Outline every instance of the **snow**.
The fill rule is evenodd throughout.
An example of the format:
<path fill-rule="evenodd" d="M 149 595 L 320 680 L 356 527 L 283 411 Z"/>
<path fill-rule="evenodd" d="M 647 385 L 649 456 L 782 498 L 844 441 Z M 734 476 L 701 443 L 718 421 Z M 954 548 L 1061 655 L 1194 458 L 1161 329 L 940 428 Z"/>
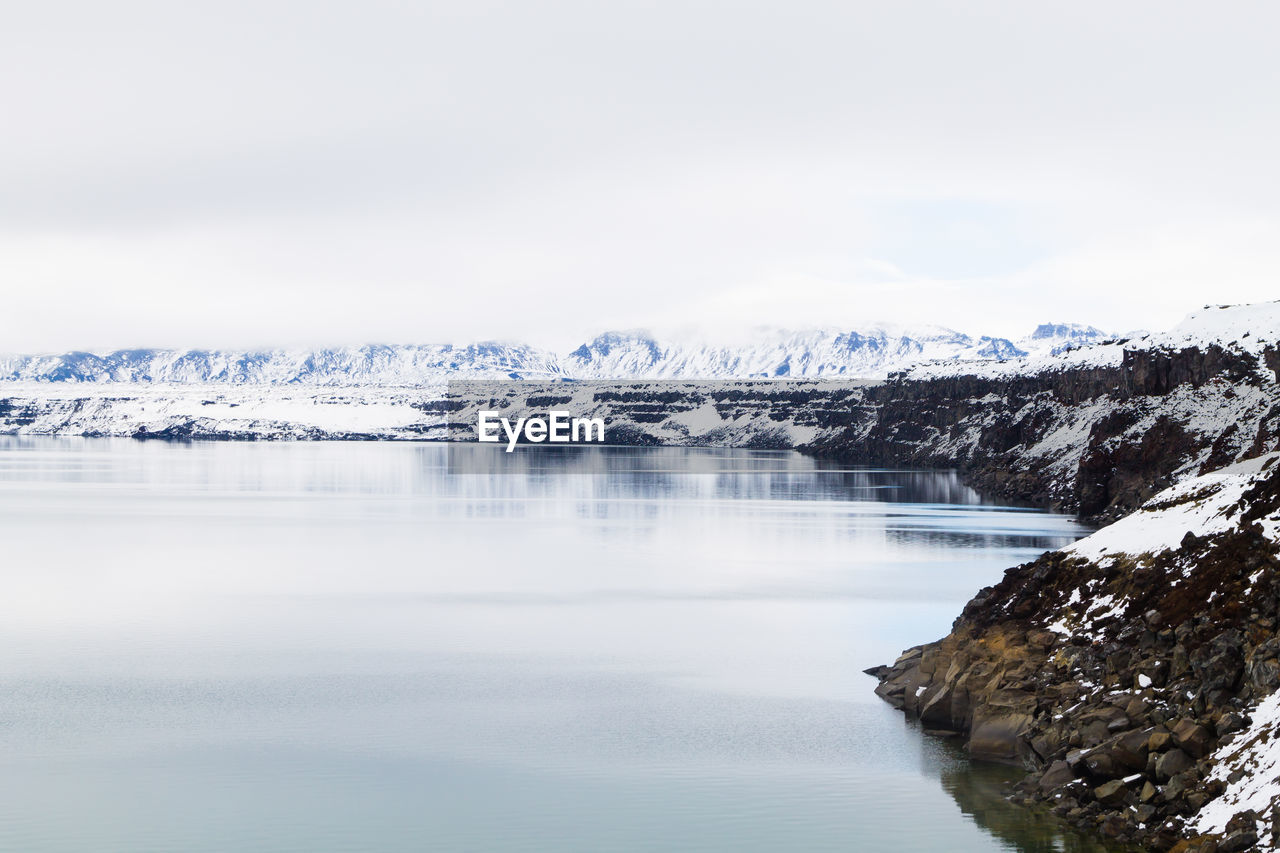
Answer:
<path fill-rule="evenodd" d="M 1090 346 L 1073 348 L 1065 351 L 1051 350 L 1031 353 L 1024 357 L 1002 361 L 992 360 L 973 361 L 925 362 L 911 367 L 904 372 L 905 378 L 918 380 L 970 376 L 993 379 L 1000 379 L 1023 375 L 1034 375 L 1049 372 L 1083 368 L 1115 367 L 1121 364 L 1125 347 L 1133 348 L 1130 341 L 1109 341 Z"/>
<path fill-rule="evenodd" d="M 695 432 L 705 432 L 724 425 L 725 421 L 712 403 L 708 402 L 697 408 L 673 415 L 669 420 L 673 423 L 680 424 Z"/>
<path fill-rule="evenodd" d="M 1178 548 L 1188 533 L 1201 537 L 1235 528 L 1239 523 L 1242 495 L 1280 460 L 1280 453 L 1274 453 L 1225 467 L 1212 473 L 1190 478 L 1159 493 L 1133 513 L 1062 549 L 1062 553 L 1106 566 L 1122 559 L 1140 564 L 1155 554 Z M 1057 609 L 1045 628 L 1059 634 L 1093 636 L 1099 626 L 1127 611 L 1129 599 L 1111 594 L 1090 596 L 1091 582 L 1072 590 L 1067 601 Z M 1263 518 L 1259 524 L 1265 535 L 1280 544 L 1280 518 Z M 1137 681 L 1140 688 L 1151 687 L 1152 679 L 1140 674 Z M 1174 570 L 1169 583 L 1177 584 L 1182 580 Z"/>
<path fill-rule="evenodd" d="M 1106 561 L 1121 555 L 1138 555 L 1176 548 L 1188 532 L 1201 537 L 1235 527 L 1235 514 L 1230 511 L 1263 468 L 1275 462 L 1276 453 L 1226 467 L 1214 472 L 1186 480 L 1158 494 L 1137 511 L 1064 549 L 1066 553 L 1096 561 Z"/>
<path fill-rule="evenodd" d="M 109 383 L 14 384 L 5 388 L 7 404 L 31 407 L 37 414 L 33 421 L 13 431 L 23 434 L 132 435 L 142 431 L 156 433 L 195 422 L 205 433 L 215 431 L 247 437 L 315 437 L 317 433 L 335 436 L 358 434 L 383 438 L 426 437 L 434 429 L 436 437 L 443 437 L 443 419 L 423 409 L 424 402 L 442 397 L 444 386 L 432 388 L 324 387 L 249 385 L 172 385 Z"/>
<path fill-rule="evenodd" d="M 1190 314 L 1170 331 L 1159 333 L 1135 333 L 1130 336 L 1108 341 L 1093 339 L 1089 345 L 1055 346 L 1042 348 L 1020 344 L 1027 352 L 1026 357 L 1000 360 L 921 362 L 904 372 L 911 379 L 923 379 L 968 376 L 996 379 L 1073 369 L 1114 367 L 1121 364 L 1125 350 L 1205 348 L 1210 345 L 1233 348 L 1255 354 L 1260 353 L 1268 343 L 1280 342 L 1280 301 L 1226 306 L 1208 306 Z"/>
<path fill-rule="evenodd" d="M 1005 337 L 968 334 L 940 326 L 875 324 L 794 330 L 772 327 L 754 329 L 748 338 L 736 342 L 696 338 L 661 338 L 644 331 L 608 331 L 564 355 L 518 343 L 484 342 L 461 345 L 370 345 L 338 348 L 242 350 L 148 349 L 0 356 L 0 381 L 350 385 L 404 387 L 454 379 L 790 379 L 794 378 L 881 379 L 901 371 L 915 379 L 967 375 L 997 378 L 1077 368 L 1119 366 L 1125 349 L 1179 348 L 1219 343 L 1258 353 L 1267 341 L 1280 340 L 1280 302 L 1238 306 L 1205 307 L 1168 332 L 1115 339 L 1093 326 L 1047 322 L 1016 342 Z"/>
<path fill-rule="evenodd" d="M 973 336 L 946 327 L 868 324 L 852 328 L 785 329 L 770 327 L 754 329 L 748 338 L 736 341 L 695 338 L 658 338 L 645 331 L 606 332 L 564 355 L 517 343 L 485 342 L 462 345 L 381 345 L 312 349 L 223 350 L 176 349 L 143 349 L 0 356 L 0 381 L 350 385 L 398 387 L 455 379 L 703 379 L 884 378 L 890 373 L 927 361 L 1008 360 L 1033 352 L 1045 354 L 1092 344 L 1105 335 L 1092 327 L 1075 324 L 1043 324 L 1018 345 L 1003 337 Z"/>
<path fill-rule="evenodd" d="M 1228 782 L 1226 792 L 1205 805 L 1194 819 L 1195 831 L 1202 834 L 1223 832 L 1228 821 L 1239 811 L 1251 808 L 1264 816 L 1260 823 L 1260 849 L 1270 849 L 1272 844 L 1270 815 L 1273 806 L 1280 805 L 1280 691 L 1263 700 L 1252 713 L 1253 723 L 1229 743 L 1217 750 L 1210 759 L 1215 766 L 1209 777 L 1226 781 L 1235 770 L 1244 770 L 1244 777 L 1233 783 Z"/>
<path fill-rule="evenodd" d="M 1254 352 L 1259 351 L 1268 343 L 1280 339 L 1280 301 L 1239 305 L 1208 306 L 1191 314 L 1166 334 L 1149 336 L 1151 345 L 1180 348 L 1192 346 L 1203 347 L 1215 343 L 1232 342 L 1241 348 Z"/>
<path fill-rule="evenodd" d="M 0 388 L 0 431 L 23 435 L 88 435 L 121 436 L 160 434 L 269 439 L 365 437 L 383 439 L 443 440 L 449 437 L 440 404 L 447 396 L 459 408 L 450 413 L 449 424 L 475 424 L 481 409 L 546 411 L 546 405 L 530 405 L 530 398 L 568 399 L 558 406 L 580 417 L 603 417 L 614 428 L 629 424 L 670 445 L 742 446 L 767 440 L 770 446 L 796 447 L 839 427 L 814 427 L 809 406 L 792 406 L 781 420 L 772 382 L 723 380 L 702 382 L 482 382 L 460 381 L 423 386 L 309 386 L 304 384 L 4 383 Z M 816 405 L 844 405 L 861 393 L 862 381 L 795 381 L 788 388 L 801 394 L 820 390 Z M 639 403 L 637 412 L 616 401 L 620 394 L 645 396 L 660 393 L 676 395 L 656 422 L 651 416 L 653 407 Z M 722 417 L 712 399 L 733 397 L 732 414 Z"/>
<path fill-rule="evenodd" d="M 61 383 L 102 382 L 247 385 L 256 384 L 349 385 L 404 387 L 441 382 L 448 378 L 503 379 L 556 379 L 565 376 L 554 354 L 523 345 L 486 342 L 462 346 L 440 345 L 372 345 L 326 349 L 216 350 L 137 349 L 95 353 L 83 352 L 31 356 L 17 355 L 0 357 L 0 380 Z"/>
<path fill-rule="evenodd" d="M 826 328 L 795 330 L 770 328 L 756 329 L 748 341 L 734 344 L 695 339 L 683 340 L 659 338 L 643 331 L 607 332 L 570 353 L 563 361 L 566 374 L 579 378 L 694 378 L 733 377 L 778 379 L 791 378 L 884 378 L 887 374 L 922 361 L 943 360 L 1008 359 L 1027 353 L 1006 338 L 983 336 L 975 337 L 944 327 L 876 324 L 852 328 Z"/>

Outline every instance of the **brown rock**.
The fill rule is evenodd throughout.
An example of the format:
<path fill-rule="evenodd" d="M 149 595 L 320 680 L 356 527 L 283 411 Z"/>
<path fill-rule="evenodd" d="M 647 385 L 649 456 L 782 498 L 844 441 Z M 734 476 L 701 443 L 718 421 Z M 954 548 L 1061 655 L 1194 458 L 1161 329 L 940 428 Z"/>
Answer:
<path fill-rule="evenodd" d="M 1125 705 L 1124 711 L 1127 717 L 1132 720 L 1139 721 L 1146 720 L 1148 716 L 1150 704 L 1144 697 L 1136 696 Z"/>
<path fill-rule="evenodd" d="M 1052 648 L 1057 641 L 1057 635 L 1052 632 L 1045 630 L 1032 630 L 1027 633 L 1027 643 L 1043 651 Z"/>
<path fill-rule="evenodd" d="M 1096 778 L 1109 779 L 1119 775 L 1117 764 L 1111 752 L 1100 747 L 1084 755 L 1083 764 L 1090 775 Z"/>
<path fill-rule="evenodd" d="M 1245 728 L 1247 724 L 1244 716 L 1237 712 L 1228 712 L 1221 715 L 1215 722 L 1215 730 L 1220 737 L 1229 734 L 1237 732 Z"/>
<path fill-rule="evenodd" d="M 1073 781 L 1077 777 L 1065 760 L 1056 760 L 1048 767 L 1039 780 L 1039 787 L 1043 792 L 1048 793 Z"/>
<path fill-rule="evenodd" d="M 1101 720 L 1093 720 L 1079 729 L 1083 745 L 1087 747 L 1095 747 L 1109 738 L 1112 734 L 1105 721 Z"/>
<path fill-rule="evenodd" d="M 1099 786 L 1093 790 L 1096 800 L 1106 806 L 1116 806 L 1123 805 L 1128 792 L 1124 783 L 1120 780 L 1112 780 Z"/>
<path fill-rule="evenodd" d="M 1194 760 L 1185 752 L 1180 749 L 1172 749 L 1160 755 L 1156 762 L 1155 773 L 1158 779 L 1168 780 L 1194 765 Z"/>
<path fill-rule="evenodd" d="M 1124 731 L 1132 728 L 1132 723 L 1129 717 L 1123 713 L 1107 723 L 1107 732 L 1114 733 Z"/>
<path fill-rule="evenodd" d="M 1027 713 L 1002 713 L 985 705 L 980 711 L 976 711 L 969 739 L 970 756 L 974 759 L 1008 763 L 1014 763 L 1019 758 L 1021 737 L 1032 725 L 1032 716 Z"/>
<path fill-rule="evenodd" d="M 1202 758 L 1212 750 L 1213 738 L 1209 731 L 1204 727 L 1190 720 L 1184 719 L 1179 721 L 1173 726 L 1172 733 L 1174 743 L 1183 750 L 1195 758 Z"/>
<path fill-rule="evenodd" d="M 1121 766 L 1133 771 L 1141 771 L 1146 769 L 1148 753 L 1147 744 L 1149 737 L 1147 731 L 1135 730 L 1117 737 L 1112 744 L 1109 751 L 1115 762 Z"/>

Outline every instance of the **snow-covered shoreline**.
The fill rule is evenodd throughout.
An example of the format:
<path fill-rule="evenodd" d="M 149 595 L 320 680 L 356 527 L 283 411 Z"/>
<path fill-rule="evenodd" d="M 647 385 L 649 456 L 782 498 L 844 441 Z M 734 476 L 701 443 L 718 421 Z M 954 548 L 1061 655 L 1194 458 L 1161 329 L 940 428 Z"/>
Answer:
<path fill-rule="evenodd" d="M 462 381 L 418 387 L 185 384 L 177 383 L 0 383 L 0 434 L 263 440 L 475 440 L 473 428 L 482 408 L 529 413 L 548 410 L 548 400 L 580 417 L 602 417 L 609 423 L 609 441 L 620 443 L 686 445 L 800 447 L 839 429 L 822 421 L 831 411 L 858 405 L 868 381 L 778 382 L 715 380 L 700 382 L 662 381 L 608 382 Z"/>

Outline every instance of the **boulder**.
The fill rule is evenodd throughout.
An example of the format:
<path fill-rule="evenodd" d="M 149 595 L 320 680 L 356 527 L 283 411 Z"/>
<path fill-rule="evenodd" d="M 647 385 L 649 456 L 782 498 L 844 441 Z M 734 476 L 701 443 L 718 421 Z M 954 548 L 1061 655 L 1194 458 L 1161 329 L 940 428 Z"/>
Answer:
<path fill-rule="evenodd" d="M 1070 783 L 1075 780 L 1076 775 L 1066 761 L 1060 759 L 1053 762 L 1040 777 L 1039 786 L 1042 791 L 1048 793 Z"/>
<path fill-rule="evenodd" d="M 1246 833 L 1256 835 L 1259 816 L 1257 812 L 1251 809 L 1245 809 L 1233 815 L 1225 827 L 1225 836 L 1229 837 L 1238 833 Z"/>
<path fill-rule="evenodd" d="M 1141 696 L 1134 696 L 1126 705 L 1124 709 L 1124 713 L 1130 720 L 1139 721 L 1148 720 L 1149 714 L 1150 702 L 1145 698 Z"/>
<path fill-rule="evenodd" d="M 1146 769 L 1148 753 L 1147 743 L 1149 739 L 1148 731 L 1134 730 L 1121 735 L 1112 742 L 1109 752 L 1116 764 L 1132 771 L 1141 771 Z"/>
<path fill-rule="evenodd" d="M 1119 768 L 1111 752 L 1100 746 L 1085 755 L 1082 762 L 1084 767 L 1092 777 L 1100 779 L 1110 779 L 1119 775 Z"/>
<path fill-rule="evenodd" d="M 1242 853 L 1253 848 L 1258 843 L 1258 837 L 1255 831 L 1241 830 L 1228 835 L 1218 843 L 1217 848 L 1218 853 Z"/>
<path fill-rule="evenodd" d="M 1093 793 L 1096 800 L 1106 806 L 1116 806 L 1123 805 L 1128 793 L 1125 784 L 1120 780 L 1112 780 L 1094 788 Z"/>
<path fill-rule="evenodd" d="M 1027 713 L 994 711 L 989 707 L 984 707 L 980 712 L 976 712 L 969 740 L 970 758 L 1005 763 L 1017 763 L 1022 751 L 1021 745 L 1022 737 L 1031 727 L 1033 717 Z"/>
<path fill-rule="evenodd" d="M 1234 733 L 1243 730 L 1247 725 L 1247 721 L 1243 714 L 1236 712 L 1225 712 L 1215 722 L 1214 727 L 1219 737 Z"/>
<path fill-rule="evenodd" d="M 1194 760 L 1183 750 L 1175 748 L 1160 755 L 1155 764 L 1154 772 L 1159 780 L 1169 780 L 1186 770 L 1194 765 Z"/>
<path fill-rule="evenodd" d="M 1180 748 L 1193 757 L 1198 759 L 1203 757 L 1213 750 L 1213 737 L 1205 727 L 1187 719 L 1178 721 L 1173 727 L 1172 732 L 1173 741 Z"/>

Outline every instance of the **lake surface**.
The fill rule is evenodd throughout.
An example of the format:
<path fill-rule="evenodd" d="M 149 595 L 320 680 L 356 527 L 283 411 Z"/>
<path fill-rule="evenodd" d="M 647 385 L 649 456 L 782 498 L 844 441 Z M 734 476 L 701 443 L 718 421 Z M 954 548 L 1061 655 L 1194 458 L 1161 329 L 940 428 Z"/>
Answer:
<path fill-rule="evenodd" d="M 1009 771 L 968 765 L 948 742 L 925 737 L 874 696 L 865 667 L 893 660 L 904 647 L 944 635 L 965 601 L 1008 568 L 1087 532 L 1064 516 L 986 505 L 951 474 L 848 469 L 785 452 L 664 449 L 519 449 L 383 443 L 178 443 L 0 437 L 0 768 L 0 849 L 19 851 L 861 851 L 1039 851 L 1094 848 L 999 797 Z"/>

